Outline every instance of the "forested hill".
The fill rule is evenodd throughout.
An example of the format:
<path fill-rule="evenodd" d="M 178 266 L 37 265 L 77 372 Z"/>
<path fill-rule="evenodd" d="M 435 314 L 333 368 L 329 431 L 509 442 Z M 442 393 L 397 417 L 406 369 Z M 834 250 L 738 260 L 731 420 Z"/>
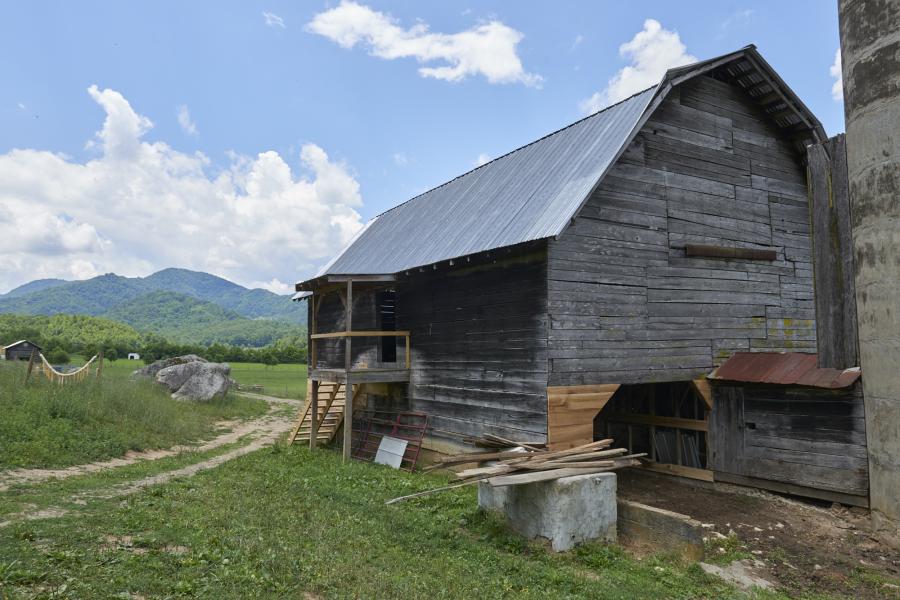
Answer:
<path fill-rule="evenodd" d="M 261 289 L 248 289 L 222 278 L 206 273 L 173 268 L 163 270 L 144 278 L 130 278 L 109 274 L 82 281 L 67 281 L 51 279 L 33 281 L 0 296 L 0 313 L 11 313 L 36 315 L 75 314 L 102 316 L 114 311 L 144 295 L 156 292 L 172 292 L 210 303 L 239 316 L 250 319 L 274 319 L 295 324 L 306 324 L 306 306 L 291 301 L 289 296 L 283 296 Z"/>
<path fill-rule="evenodd" d="M 219 343 L 248 347 L 259 347 L 269 345 L 282 338 L 302 336 L 305 330 L 302 325 L 275 319 L 251 319 L 207 301 L 199 300 L 186 294 L 164 291 L 157 291 L 141 295 L 129 301 L 119 304 L 102 316 L 129 325 L 140 332 L 158 334 L 171 341 L 181 343 L 207 345 Z"/>

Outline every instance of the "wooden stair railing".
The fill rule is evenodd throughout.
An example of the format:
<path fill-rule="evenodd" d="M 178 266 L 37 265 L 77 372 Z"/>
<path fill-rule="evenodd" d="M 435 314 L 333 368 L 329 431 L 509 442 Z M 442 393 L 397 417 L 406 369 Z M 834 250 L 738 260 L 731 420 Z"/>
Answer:
<path fill-rule="evenodd" d="M 321 382 L 318 391 L 317 417 L 319 421 L 316 439 L 317 443 L 328 443 L 334 438 L 344 419 L 346 394 L 344 383 L 337 383 Z M 311 402 L 308 400 L 299 414 L 295 425 L 288 438 L 288 445 L 292 445 L 296 440 L 309 442 L 311 431 Z M 360 385 L 355 385 L 353 396 L 355 400 L 360 391 Z"/>

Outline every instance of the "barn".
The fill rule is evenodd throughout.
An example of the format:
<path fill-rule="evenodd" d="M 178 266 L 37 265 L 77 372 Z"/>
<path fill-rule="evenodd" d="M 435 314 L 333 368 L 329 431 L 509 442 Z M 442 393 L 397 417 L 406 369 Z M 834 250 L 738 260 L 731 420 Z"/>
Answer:
<path fill-rule="evenodd" d="M 41 352 L 42 348 L 32 342 L 25 340 L 20 340 L 4 347 L 3 348 L 3 355 L 6 360 L 29 360 L 33 351 Z"/>
<path fill-rule="evenodd" d="M 437 451 L 455 451 L 471 437 L 488 433 L 565 449 L 610 434 L 634 451 L 648 451 L 657 470 L 712 481 L 738 425 L 716 407 L 720 398 L 733 398 L 741 386 L 770 384 L 707 379 L 707 375 L 737 354 L 800 355 L 816 363 L 817 340 L 807 178 L 807 145 L 827 141 L 821 124 L 752 45 L 735 52 L 668 71 L 659 84 L 447 182 L 376 217 L 316 277 L 297 283 L 295 298 L 308 300 L 310 330 L 309 378 L 312 402 L 306 431 L 313 444 L 334 434 L 345 410 L 415 411 L 429 415 L 428 447 Z M 742 401 L 776 410 L 798 393 L 763 394 L 753 387 Z M 839 401 L 855 415 L 862 410 L 861 396 L 853 386 Z M 803 387 L 814 411 L 836 394 Z M 804 480 L 798 488 L 815 496 L 817 483 Z M 345 427 L 345 453 L 350 451 L 350 428 Z M 753 484 L 770 481 L 756 473 Z"/>

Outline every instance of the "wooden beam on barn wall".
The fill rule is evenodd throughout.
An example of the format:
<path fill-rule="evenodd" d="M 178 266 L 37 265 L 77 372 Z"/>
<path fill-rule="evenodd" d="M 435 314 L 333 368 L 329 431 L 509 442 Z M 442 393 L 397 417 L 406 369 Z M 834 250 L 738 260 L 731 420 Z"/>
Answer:
<path fill-rule="evenodd" d="M 712 410 L 713 404 L 713 398 L 711 386 L 709 382 L 705 377 L 697 378 L 690 382 L 698 394 L 703 400 L 708 410 Z"/>
<path fill-rule="evenodd" d="M 596 416 L 605 406 L 618 389 L 621 384 L 600 384 L 595 385 L 557 386 L 547 388 L 548 399 L 547 422 L 547 443 L 550 450 L 562 450 L 592 442 L 594 433 L 593 421 Z"/>
<path fill-rule="evenodd" d="M 808 161 L 808 185 L 817 332 L 818 367 L 843 369 L 859 365 L 853 250 L 851 228 L 846 148 L 845 135 L 839 135 L 821 144 L 810 146 L 807 151 Z"/>

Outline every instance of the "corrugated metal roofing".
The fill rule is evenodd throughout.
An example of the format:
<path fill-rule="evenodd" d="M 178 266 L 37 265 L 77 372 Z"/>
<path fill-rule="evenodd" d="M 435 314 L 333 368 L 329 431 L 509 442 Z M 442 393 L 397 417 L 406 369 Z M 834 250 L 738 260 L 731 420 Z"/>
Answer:
<path fill-rule="evenodd" d="M 394 208 L 375 218 L 355 240 L 319 274 L 367 274 L 396 273 L 407 269 L 497 248 L 558 235 L 616 157 L 653 97 L 654 87 L 486 164 Z"/>
<path fill-rule="evenodd" d="M 736 353 L 710 374 L 707 379 L 755 383 L 761 383 L 787 385 L 798 385 L 834 389 L 849 387 L 861 377 L 861 371 L 857 368 L 842 370 L 817 367 L 817 355 L 805 353 Z"/>
<path fill-rule="evenodd" d="M 750 75 L 765 80 L 768 87 L 747 89 L 751 96 L 765 89 L 777 92 L 784 101 L 775 107 L 782 119 L 785 107 L 796 113 L 798 120 L 809 125 L 812 139 L 824 138 L 824 131 L 818 121 L 751 45 L 735 52 L 668 71 L 658 85 L 499 158 L 391 209 L 367 223 L 350 244 L 319 272 L 313 280 L 326 275 L 354 275 L 393 274 L 409 269 L 481 252 L 560 235 L 636 131 L 636 127 L 654 102 L 660 102 L 674 85 L 714 69 L 726 69 L 738 84 Z M 299 292 L 310 280 L 296 285 Z"/>

